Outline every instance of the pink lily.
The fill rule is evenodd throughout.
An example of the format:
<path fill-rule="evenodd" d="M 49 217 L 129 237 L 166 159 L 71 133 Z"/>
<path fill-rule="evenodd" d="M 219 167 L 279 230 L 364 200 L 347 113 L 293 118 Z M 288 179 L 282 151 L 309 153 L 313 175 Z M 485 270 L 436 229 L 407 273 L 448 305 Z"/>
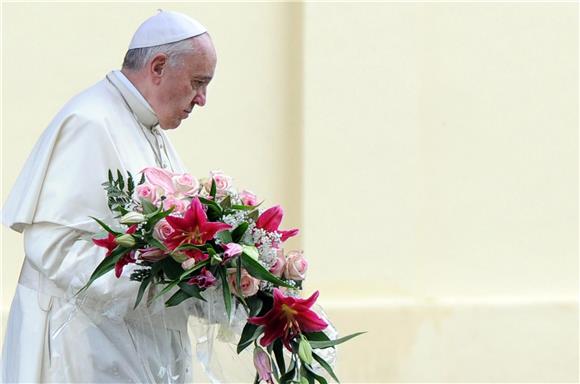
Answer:
<path fill-rule="evenodd" d="M 294 236 L 298 234 L 299 230 L 298 229 L 284 230 L 279 230 L 280 225 L 283 217 L 283 209 L 278 205 L 268 209 L 261 214 L 256 222 L 256 227 L 265 230 L 269 232 L 277 232 L 281 234 L 281 241 L 284 242 L 289 238 Z"/>
<path fill-rule="evenodd" d="M 303 332 L 314 332 L 321 331 L 329 325 L 310 309 L 318 297 L 319 291 L 314 292 L 308 299 L 302 299 L 284 295 L 279 288 L 274 288 L 273 294 L 273 306 L 264 316 L 248 318 L 248 322 L 252 324 L 264 326 L 264 335 L 259 342 L 264 348 L 280 337 L 286 347 L 291 351 L 290 341 Z"/>
<path fill-rule="evenodd" d="M 153 167 L 147 167 L 141 171 L 145 176 L 149 182 L 155 186 L 161 187 L 165 192 L 166 194 L 171 195 L 176 192 L 174 186 L 172 179 L 174 175 L 173 173 L 161 168 Z"/>
<path fill-rule="evenodd" d="M 153 247 L 148 248 L 140 249 L 140 258 L 144 260 L 154 262 L 159 261 L 167 257 L 168 255 L 161 249 Z"/>
<path fill-rule="evenodd" d="M 166 220 L 174 230 L 165 240 L 165 244 L 172 250 L 184 244 L 203 245 L 208 241 L 214 238 L 216 233 L 231 228 L 231 226 L 227 224 L 219 222 L 211 222 L 207 220 L 207 216 L 199 199 L 195 197 L 186 211 L 183 218 L 172 216 L 168 216 Z"/>
<path fill-rule="evenodd" d="M 224 243 L 226 244 L 221 244 L 221 246 L 224 250 L 224 261 L 228 260 L 236 256 L 240 255 L 243 251 L 243 249 L 239 244 L 235 243 Z"/>
<path fill-rule="evenodd" d="M 207 268 L 203 267 L 200 273 L 190 279 L 187 283 L 189 285 L 196 285 L 200 288 L 207 288 L 212 286 L 216 284 L 217 279 L 215 277 Z"/>
<path fill-rule="evenodd" d="M 272 365 L 270 357 L 266 351 L 259 347 L 254 348 L 253 362 L 258 374 L 260 380 L 264 381 L 269 384 L 271 384 L 274 382 L 272 376 Z"/>
<path fill-rule="evenodd" d="M 107 238 L 101 239 L 94 239 L 92 240 L 95 245 L 102 247 L 107 249 L 107 252 L 105 256 L 110 256 L 113 250 L 117 247 L 117 243 L 115 241 L 116 236 L 109 232 Z"/>

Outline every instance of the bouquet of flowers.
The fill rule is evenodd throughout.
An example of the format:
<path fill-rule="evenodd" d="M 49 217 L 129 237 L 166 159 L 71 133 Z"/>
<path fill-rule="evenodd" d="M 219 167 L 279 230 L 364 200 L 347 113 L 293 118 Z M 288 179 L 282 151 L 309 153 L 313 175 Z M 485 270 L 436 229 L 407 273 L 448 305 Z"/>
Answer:
<path fill-rule="evenodd" d="M 329 323 L 311 309 L 318 296 L 318 291 L 305 299 L 299 298 L 308 265 L 301 250 L 285 254 L 281 246 L 289 238 L 298 234 L 298 229 L 282 230 L 280 226 L 283 216 L 283 209 L 278 205 L 262 211 L 254 194 L 245 190 L 239 191 L 234 188 L 230 177 L 219 171 L 211 172 L 209 178 L 198 180 L 188 174 L 175 174 L 164 169 L 151 167 L 143 170 L 138 184 L 129 172 L 126 178 L 117 170 L 116 178 L 109 170 L 108 179 L 103 185 L 107 193 L 109 207 L 124 230 L 116 231 L 97 218 L 93 218 L 107 233 L 107 237 L 92 239 L 95 245 L 106 248 L 106 255 L 81 291 L 87 289 L 96 279 L 113 270 L 116 276 L 120 277 L 126 265 L 136 264 L 129 278 L 140 283 L 134 307 L 139 305 L 148 287 L 155 285 L 162 287 L 154 299 L 173 291 L 165 306 L 174 306 L 189 298 L 204 300 L 203 291 L 213 286 L 221 285 L 226 311 L 230 317 L 234 306 L 242 305 L 248 316 L 237 346 L 238 353 L 253 344 L 256 382 L 280 383 L 326 381 L 318 372 L 322 368 L 338 382 L 332 368 L 317 351 L 334 346 L 360 334 L 356 333 L 333 341 L 323 332 Z"/>

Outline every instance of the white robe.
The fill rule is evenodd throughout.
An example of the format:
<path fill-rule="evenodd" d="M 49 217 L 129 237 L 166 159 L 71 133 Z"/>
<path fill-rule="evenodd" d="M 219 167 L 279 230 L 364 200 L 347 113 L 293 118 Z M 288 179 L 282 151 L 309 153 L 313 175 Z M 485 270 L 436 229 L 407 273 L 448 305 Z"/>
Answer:
<path fill-rule="evenodd" d="M 185 171 L 170 142 L 163 132 L 156 128 L 157 120 L 151 108 L 121 72 L 113 71 L 103 80 L 71 99 L 55 117 L 36 144 L 3 208 L 3 222 L 16 231 L 24 232 L 25 260 L 10 312 L 2 359 L 2 378 L 4 382 L 186 382 L 191 380 L 191 353 L 187 330 L 187 305 L 166 309 L 161 301 L 148 308 L 143 304 L 134 312 L 132 308 L 139 284 L 129 280 L 128 270 L 118 280 L 110 273 L 98 279 L 81 300 L 73 295 L 87 282 L 93 270 L 103 258 L 105 250 L 87 241 L 88 235 L 102 231 L 89 216 L 99 217 L 112 225 L 113 221 L 101 183 L 105 181 L 108 169 L 129 171 L 135 175 L 145 167 L 161 164 L 178 172 Z M 161 162 L 157 161 L 152 147 L 161 153 Z"/>

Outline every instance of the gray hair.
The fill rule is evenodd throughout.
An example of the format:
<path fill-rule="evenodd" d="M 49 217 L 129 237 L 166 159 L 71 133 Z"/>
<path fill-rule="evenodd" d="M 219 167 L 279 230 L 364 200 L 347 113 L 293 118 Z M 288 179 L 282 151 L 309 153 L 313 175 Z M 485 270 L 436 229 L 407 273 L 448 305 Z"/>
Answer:
<path fill-rule="evenodd" d="M 186 39 L 171 43 L 151 47 L 137 48 L 131 49 L 127 51 L 122 65 L 123 69 L 133 70 L 134 71 L 142 69 L 149 61 L 159 53 L 165 53 L 168 57 L 168 64 L 173 66 L 177 64 L 177 58 L 183 53 L 190 51 L 196 51 L 197 47 L 192 42 L 193 37 Z"/>

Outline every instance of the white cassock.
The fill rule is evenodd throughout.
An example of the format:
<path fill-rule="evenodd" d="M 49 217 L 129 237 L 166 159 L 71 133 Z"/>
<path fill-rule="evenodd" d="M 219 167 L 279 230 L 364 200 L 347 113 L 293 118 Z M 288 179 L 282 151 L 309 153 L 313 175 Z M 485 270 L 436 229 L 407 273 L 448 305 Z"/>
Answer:
<path fill-rule="evenodd" d="M 90 235 L 102 231 L 89 216 L 99 217 L 110 224 L 114 223 L 101 182 L 105 182 L 108 169 L 129 171 L 138 178 L 138 172 L 149 166 L 161 165 L 176 172 L 184 172 L 183 167 L 167 137 L 157 126 L 157 119 L 150 106 L 128 80 L 118 71 L 112 71 L 104 79 L 69 101 L 48 126 L 35 146 L 3 208 L 3 221 L 13 229 L 24 233 L 25 260 L 10 312 L 3 351 L 2 378 L 4 382 L 166 382 L 186 382 L 191 380 L 191 352 L 187 329 L 187 304 L 165 309 L 161 300 L 149 307 L 142 305 L 136 310 L 132 309 L 139 284 L 129 280 L 128 271 L 118 280 L 110 273 L 98 279 L 82 298 L 73 296 L 88 280 L 89 276 L 104 256 L 105 250 L 87 240 Z"/>

